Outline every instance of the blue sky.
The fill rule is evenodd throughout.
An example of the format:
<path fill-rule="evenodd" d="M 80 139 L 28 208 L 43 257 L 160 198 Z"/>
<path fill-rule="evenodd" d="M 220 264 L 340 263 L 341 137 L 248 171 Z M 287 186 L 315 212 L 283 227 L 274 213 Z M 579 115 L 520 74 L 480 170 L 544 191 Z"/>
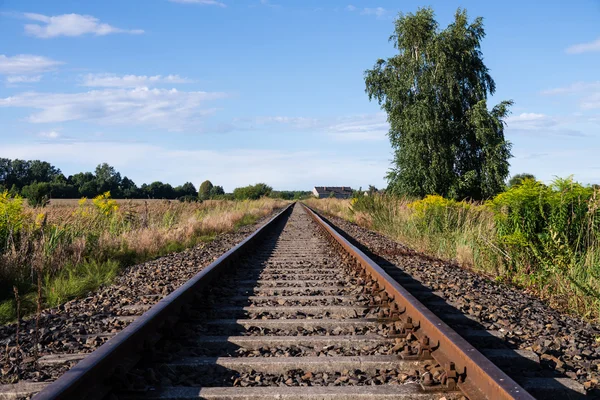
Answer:
<path fill-rule="evenodd" d="M 384 177 L 392 158 L 385 116 L 364 94 L 363 72 L 379 58 L 391 56 L 395 51 L 387 40 L 393 29 L 393 18 L 400 12 L 412 12 L 421 6 L 432 5 L 441 26 L 448 25 L 457 7 L 465 7 L 471 17 L 484 16 L 487 36 L 481 49 L 498 89 L 489 105 L 507 98 L 515 101 L 505 134 L 513 144 L 512 173 L 529 172 L 544 180 L 571 175 L 584 183 L 600 183 L 600 0 L 547 1 L 542 8 L 537 1 L 434 1 L 426 3 L 412 1 L 154 0 L 53 1 L 3 0 L 0 9 L 0 157 L 48 160 L 68 174 L 93 170 L 98 163 L 106 161 L 139 184 L 160 179 L 175 185 L 208 179 L 230 191 L 237 186 L 263 181 L 278 189 L 308 189 L 315 185 L 385 186 Z"/>

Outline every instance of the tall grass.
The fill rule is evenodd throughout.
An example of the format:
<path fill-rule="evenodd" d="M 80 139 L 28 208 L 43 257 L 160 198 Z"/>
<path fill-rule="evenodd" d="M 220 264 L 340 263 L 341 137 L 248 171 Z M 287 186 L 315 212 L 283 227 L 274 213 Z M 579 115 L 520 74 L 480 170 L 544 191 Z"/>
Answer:
<path fill-rule="evenodd" d="M 308 204 L 325 213 L 343 218 L 396 239 L 423 253 L 443 259 L 453 260 L 461 265 L 531 290 L 557 308 L 579 314 L 591 319 L 600 319 L 600 191 L 590 187 L 585 187 L 569 179 L 558 179 L 548 186 L 530 179 L 484 203 L 460 202 L 432 196 L 417 200 L 381 195 L 345 200 L 332 199 L 308 200 Z"/>
<path fill-rule="evenodd" d="M 211 200 L 200 203 L 187 203 L 172 201 L 115 201 L 108 192 L 91 200 L 61 201 L 42 209 L 28 208 L 19 197 L 12 197 L 6 192 L 0 194 L 0 323 L 15 319 L 16 305 L 13 293 L 14 286 L 21 295 L 22 310 L 26 313 L 36 309 L 35 295 L 40 284 L 43 306 L 55 306 L 71 299 L 82 296 L 100 286 L 111 282 L 121 267 L 145 261 L 152 258 L 187 248 L 201 242 L 209 241 L 219 234 L 236 230 L 242 226 L 255 223 L 258 219 L 285 205 L 286 201 L 266 198 L 250 201 Z"/>

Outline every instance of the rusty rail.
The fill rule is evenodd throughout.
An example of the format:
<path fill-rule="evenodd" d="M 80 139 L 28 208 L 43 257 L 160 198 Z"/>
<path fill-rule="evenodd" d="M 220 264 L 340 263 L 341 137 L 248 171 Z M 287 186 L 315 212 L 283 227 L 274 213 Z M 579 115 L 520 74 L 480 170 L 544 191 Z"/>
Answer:
<path fill-rule="evenodd" d="M 304 208 L 313 219 L 332 239 L 333 243 L 345 251 L 386 291 L 387 295 L 404 309 L 400 311 L 407 321 L 409 317 L 415 329 L 412 333 L 424 343 L 428 344 L 433 358 L 446 369 L 450 385 L 455 384 L 472 400 L 477 399 L 517 399 L 521 400 L 534 399 L 530 394 L 496 366 L 406 290 L 373 261 L 360 250 L 353 245 L 322 219 L 309 207 L 301 203 Z"/>
<path fill-rule="evenodd" d="M 112 380 L 128 370 L 138 361 L 145 350 L 151 349 L 161 336 L 160 331 L 174 324 L 184 305 L 192 300 L 195 293 L 209 284 L 242 255 L 253 248 L 256 243 L 268 230 L 273 228 L 282 217 L 291 210 L 292 203 L 240 243 L 225 253 L 183 285 L 160 301 L 148 311 L 138 318 L 122 331 L 84 359 L 35 396 L 35 400 L 66 399 L 102 399 L 111 390 Z"/>
<path fill-rule="evenodd" d="M 134 366 L 141 358 L 144 351 L 151 349 L 160 338 L 163 331 L 172 327 L 184 309 L 184 305 L 192 301 L 198 290 L 207 287 L 245 253 L 253 249 L 259 240 L 276 225 L 291 209 L 292 203 L 242 242 L 224 254 L 182 286 L 160 301 L 126 328 L 34 397 L 39 400 L 56 399 L 101 399 L 110 391 L 116 379 Z M 417 337 L 435 360 L 446 369 L 446 383 L 450 389 L 457 387 L 471 399 L 532 399 L 534 398 L 437 317 L 361 251 L 351 244 L 307 206 L 302 204 L 307 213 L 327 235 L 329 241 L 347 258 L 361 267 L 384 289 L 388 296 L 399 306 L 397 310 L 407 323 L 412 318 L 412 334 Z"/>

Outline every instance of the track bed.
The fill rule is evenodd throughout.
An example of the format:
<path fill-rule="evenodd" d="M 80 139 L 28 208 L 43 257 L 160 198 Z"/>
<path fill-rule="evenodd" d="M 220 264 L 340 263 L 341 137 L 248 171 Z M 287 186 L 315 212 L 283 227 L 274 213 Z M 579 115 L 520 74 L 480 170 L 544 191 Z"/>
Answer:
<path fill-rule="evenodd" d="M 39 394 L 40 399 L 70 398 L 145 399 L 348 399 L 532 399 L 530 392 L 541 398 L 576 398 L 578 393 L 555 379 L 528 372 L 537 361 L 530 354 L 493 346 L 493 333 L 475 329 L 466 321 L 460 335 L 448 327 L 438 316 L 448 319 L 443 304 L 433 301 L 424 306 L 396 281 L 409 283 L 402 275 L 391 276 L 337 234 L 309 209 L 297 204 L 287 210 L 156 305 L 116 336 L 108 335 L 109 341 Z M 510 372 L 510 378 L 497 365 Z M 132 309 L 133 313 L 147 310 Z"/>

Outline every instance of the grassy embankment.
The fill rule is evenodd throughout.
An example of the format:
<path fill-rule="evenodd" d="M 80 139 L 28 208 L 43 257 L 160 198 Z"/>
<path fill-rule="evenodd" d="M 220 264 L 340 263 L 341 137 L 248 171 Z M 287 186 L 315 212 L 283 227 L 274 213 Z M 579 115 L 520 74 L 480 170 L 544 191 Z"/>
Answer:
<path fill-rule="evenodd" d="M 549 186 L 531 180 L 509 190 L 484 203 L 459 202 L 436 196 L 429 196 L 421 200 L 404 199 L 385 195 L 348 200 L 326 199 L 308 199 L 307 204 L 326 214 L 337 216 L 384 234 L 428 255 L 456 262 L 461 265 L 486 274 L 504 282 L 509 282 L 534 293 L 558 309 L 579 314 L 590 319 L 600 320 L 600 190 L 582 186 L 568 179 L 558 179 Z"/>
<path fill-rule="evenodd" d="M 54 201 L 46 208 L 34 209 L 25 205 L 23 199 L 10 197 L 7 193 L 0 193 L 0 324 L 16 319 L 17 297 L 21 316 L 34 312 L 38 307 L 52 307 L 74 298 L 83 296 L 100 286 L 111 282 L 121 268 L 193 246 L 199 243 L 211 241 L 218 233 L 231 232 L 242 226 L 251 224 L 288 203 L 282 200 L 266 199 L 247 201 L 208 200 L 202 203 L 184 203 L 173 201 L 150 200 L 116 201 L 107 196 L 99 196 L 92 200 L 66 200 Z"/>

